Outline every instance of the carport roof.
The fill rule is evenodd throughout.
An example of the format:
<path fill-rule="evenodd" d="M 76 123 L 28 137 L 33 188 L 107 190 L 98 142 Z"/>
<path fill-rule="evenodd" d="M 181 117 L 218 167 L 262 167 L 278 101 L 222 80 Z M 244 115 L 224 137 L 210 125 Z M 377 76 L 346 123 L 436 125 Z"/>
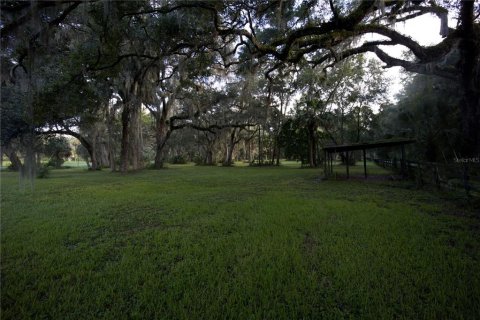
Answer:
<path fill-rule="evenodd" d="M 324 147 L 323 150 L 329 153 L 345 152 L 346 151 L 362 150 L 387 147 L 402 145 L 408 144 L 416 142 L 416 139 L 396 138 L 380 140 L 370 142 L 358 143 L 347 144 L 339 145 L 333 145 Z"/>

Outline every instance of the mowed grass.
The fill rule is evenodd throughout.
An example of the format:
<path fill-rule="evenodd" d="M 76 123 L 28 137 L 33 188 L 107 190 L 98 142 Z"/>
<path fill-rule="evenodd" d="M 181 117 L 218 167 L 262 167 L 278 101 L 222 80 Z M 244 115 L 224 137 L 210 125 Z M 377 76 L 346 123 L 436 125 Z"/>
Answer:
<path fill-rule="evenodd" d="M 404 188 L 391 181 L 324 181 L 320 179 L 321 170 L 299 169 L 291 164 L 280 168 L 174 166 L 162 171 L 145 171 L 122 176 L 108 171 L 90 172 L 80 169 L 54 170 L 50 179 L 35 180 L 35 192 L 19 192 L 17 174 L 2 172 L 1 229 L 1 303 L 2 319 L 340 319 L 478 319 L 480 315 L 480 222 L 476 214 L 447 203 L 432 192 Z"/>

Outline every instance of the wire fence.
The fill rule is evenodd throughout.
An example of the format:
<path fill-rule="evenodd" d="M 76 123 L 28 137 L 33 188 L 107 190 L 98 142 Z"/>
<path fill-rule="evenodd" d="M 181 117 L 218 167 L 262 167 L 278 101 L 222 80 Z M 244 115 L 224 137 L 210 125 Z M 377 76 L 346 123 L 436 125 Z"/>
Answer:
<path fill-rule="evenodd" d="M 451 163 L 422 162 L 396 159 L 374 159 L 374 162 L 381 167 L 390 169 L 397 172 L 407 178 L 414 180 L 418 186 L 429 185 L 433 185 L 440 189 L 444 189 L 458 191 L 464 191 L 469 196 L 480 197 L 480 161 L 476 158 L 472 159 L 461 159 Z"/>

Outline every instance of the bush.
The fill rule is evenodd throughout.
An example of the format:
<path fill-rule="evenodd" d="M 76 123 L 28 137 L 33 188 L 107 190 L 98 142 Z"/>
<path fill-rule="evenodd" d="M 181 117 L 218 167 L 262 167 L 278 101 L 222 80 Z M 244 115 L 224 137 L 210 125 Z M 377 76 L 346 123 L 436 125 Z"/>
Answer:
<path fill-rule="evenodd" d="M 180 155 L 177 155 L 173 157 L 170 161 L 170 163 L 175 164 L 186 164 L 187 162 L 187 161 L 184 156 Z"/>
<path fill-rule="evenodd" d="M 217 166 L 217 162 L 216 161 L 212 161 L 212 163 L 207 164 L 204 158 L 198 157 L 200 158 L 194 158 L 193 161 L 197 166 Z"/>
<path fill-rule="evenodd" d="M 47 138 L 44 147 L 44 152 L 50 159 L 48 165 L 56 168 L 60 168 L 65 161 L 71 154 L 71 149 L 68 140 L 64 137 L 58 137 L 55 136 Z"/>
<path fill-rule="evenodd" d="M 50 174 L 50 168 L 48 164 L 47 164 L 39 167 L 37 173 L 37 178 L 43 179 L 44 178 L 48 178 Z"/>
<path fill-rule="evenodd" d="M 196 166 L 197 165 L 203 165 L 204 163 L 204 157 L 203 157 L 199 155 L 195 155 L 192 159 Z"/>
<path fill-rule="evenodd" d="M 47 167 L 60 168 L 65 161 L 61 158 L 51 158 L 46 165 Z"/>
<path fill-rule="evenodd" d="M 15 164 L 10 164 L 7 169 L 10 171 L 19 171 L 19 168 L 14 165 Z"/>

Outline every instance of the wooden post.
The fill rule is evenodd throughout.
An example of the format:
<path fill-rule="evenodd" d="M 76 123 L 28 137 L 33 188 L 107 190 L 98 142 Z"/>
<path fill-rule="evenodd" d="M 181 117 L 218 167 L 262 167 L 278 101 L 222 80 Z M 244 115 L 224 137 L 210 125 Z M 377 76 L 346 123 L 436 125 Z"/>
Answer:
<path fill-rule="evenodd" d="M 365 179 L 367 178 L 367 174 L 366 159 L 366 151 L 367 150 L 363 149 L 363 157 L 364 169 L 364 173 Z"/>
<path fill-rule="evenodd" d="M 334 154 L 336 153 L 332 153 L 331 155 L 330 162 L 331 173 L 333 176 L 333 157 L 334 159 L 333 154 Z"/>
<path fill-rule="evenodd" d="M 401 150 L 401 173 L 403 178 L 407 177 L 406 176 L 406 172 L 405 159 L 405 147 L 402 143 Z"/>
<path fill-rule="evenodd" d="M 328 163 L 327 165 L 328 169 L 327 169 L 329 173 L 330 176 L 331 173 L 331 162 L 330 164 L 331 157 L 331 153 L 328 153 Z"/>
<path fill-rule="evenodd" d="M 349 153 L 350 152 L 346 151 L 346 167 L 347 179 L 349 179 Z"/>
<path fill-rule="evenodd" d="M 333 174 L 333 153 L 330 153 L 329 156 L 329 170 L 330 174 Z"/>

